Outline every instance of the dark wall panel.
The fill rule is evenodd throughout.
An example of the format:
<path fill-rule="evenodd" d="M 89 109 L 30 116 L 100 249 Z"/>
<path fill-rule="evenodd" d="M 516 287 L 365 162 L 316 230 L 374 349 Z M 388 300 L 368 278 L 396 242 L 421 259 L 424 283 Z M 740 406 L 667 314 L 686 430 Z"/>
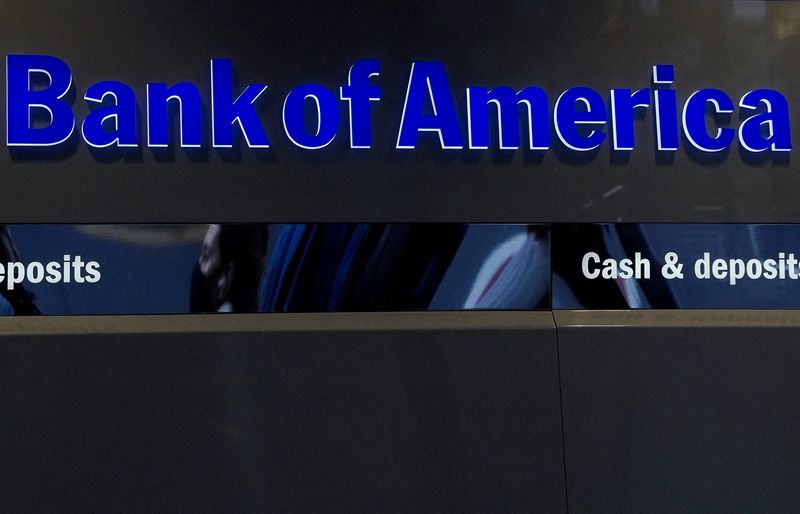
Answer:
<path fill-rule="evenodd" d="M 566 458 L 570 512 L 797 512 L 800 507 L 800 493 L 796 485 L 800 479 L 800 374 L 800 317 L 796 313 L 756 312 L 685 311 L 676 312 L 556 312 L 561 358 Z"/>
<path fill-rule="evenodd" d="M 460 313 L 395 315 L 211 316 L 202 317 L 52 318 L 37 320 L 0 320 L 0 459 L 0 503 L 6 512 L 564 512 L 565 496 L 554 325 L 550 313 L 482 314 L 471 318 Z"/>

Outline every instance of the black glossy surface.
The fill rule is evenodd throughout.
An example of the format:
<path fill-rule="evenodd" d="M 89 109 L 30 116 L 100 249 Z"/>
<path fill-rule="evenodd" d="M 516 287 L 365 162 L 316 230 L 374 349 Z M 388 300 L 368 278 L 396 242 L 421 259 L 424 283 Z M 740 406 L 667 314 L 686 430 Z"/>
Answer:
<path fill-rule="evenodd" d="M 800 425 L 800 351 L 797 313 L 683 311 L 678 313 L 556 313 L 559 335 L 569 507 L 571 512 L 798 512 L 800 497 L 796 485 L 800 479 L 798 432 Z"/>
<path fill-rule="evenodd" d="M 400 152 L 394 149 L 410 63 L 414 60 L 443 60 L 461 112 L 464 87 L 471 85 L 543 86 L 553 98 L 567 87 L 583 84 L 604 92 L 613 87 L 648 87 L 652 64 L 674 63 L 679 99 L 702 87 L 718 87 L 737 99 L 751 89 L 769 87 L 783 91 L 794 108 L 800 100 L 800 78 L 795 57 L 800 31 L 800 3 L 784 1 L 646 0 L 451 2 L 375 2 L 363 5 L 322 2 L 229 2 L 93 1 L 57 2 L 37 0 L 6 5 L 0 25 L 0 47 L 7 53 L 49 53 L 65 59 L 73 68 L 78 96 L 93 82 L 107 78 L 132 83 L 142 100 L 146 81 L 193 81 L 207 88 L 209 57 L 231 57 L 243 82 L 266 81 L 270 86 L 263 114 L 273 150 L 259 158 L 247 149 L 224 156 L 213 150 L 190 158 L 180 150 L 157 158 L 148 148 L 127 161 L 95 159 L 82 142 L 73 154 L 51 162 L 15 160 L 5 148 L 0 154 L 0 222 L 112 222 L 452 221 L 464 222 L 633 221 L 797 221 L 800 217 L 800 181 L 790 162 L 745 162 L 736 148 L 713 163 L 700 162 L 680 149 L 671 161 L 658 161 L 653 150 L 651 116 L 638 123 L 637 147 L 627 162 L 610 157 L 607 143 L 599 154 L 581 163 L 553 149 L 540 162 L 533 156 L 492 152 L 473 154 L 436 150 L 430 140 L 415 152 Z M 306 152 L 292 146 L 281 130 L 280 107 L 286 91 L 300 83 L 319 82 L 334 90 L 344 81 L 350 64 L 368 56 L 382 61 L 383 102 L 374 106 L 375 147 L 368 151 L 347 150 L 346 116 L 335 142 L 322 152 Z M 87 112 L 83 100 L 75 102 L 77 112 Z"/>
<path fill-rule="evenodd" d="M 784 1 L 662 0 L 402 2 L 344 5 L 333 2 L 270 3 L 36 0 L 6 4 L 0 22 L 0 47 L 6 53 L 49 53 L 71 64 L 79 93 L 101 78 L 131 82 L 142 99 L 145 81 L 206 83 L 209 57 L 231 57 L 243 82 L 268 81 L 274 94 L 266 104 L 265 122 L 275 148 L 260 159 L 244 148 L 239 155 L 154 156 L 147 148 L 127 161 L 98 160 L 82 144 L 71 154 L 48 162 L 21 160 L 0 149 L 0 222 L 138 222 L 439 221 L 480 222 L 623 221 L 798 222 L 800 179 L 790 162 L 745 162 L 736 150 L 711 163 L 700 163 L 681 150 L 670 163 L 655 159 L 648 115 L 638 128 L 636 149 L 627 163 L 612 159 L 606 148 L 587 162 L 576 163 L 553 150 L 545 156 L 446 153 L 427 144 L 412 154 L 393 150 L 408 70 L 414 58 L 445 61 L 454 91 L 469 85 L 541 85 L 553 96 L 569 86 L 646 88 L 653 63 L 675 64 L 679 97 L 700 87 L 717 87 L 736 97 L 753 88 L 770 87 L 785 92 L 792 107 L 800 100 L 800 78 L 795 56 L 800 36 L 800 3 Z M 187 333 L 103 333 L 104 319 L 85 323 L 88 335 L 0 335 L 0 494 L 3 510 L 14 512 L 269 511 L 420 512 L 564 511 L 564 483 L 554 331 L 489 328 L 372 331 L 339 326 L 330 331 Z M 798 325 L 734 325 L 700 319 L 650 323 L 612 318 L 581 326 L 566 319 L 560 342 L 569 503 L 571 512 L 798 512 Z M 282 136 L 278 112 L 283 95 L 295 84 L 318 81 L 333 89 L 345 79 L 349 64 L 364 56 L 381 59 L 384 100 L 375 111 L 375 149 L 363 153 L 344 149 L 344 130 L 327 152 L 309 154 L 291 147 Z"/>

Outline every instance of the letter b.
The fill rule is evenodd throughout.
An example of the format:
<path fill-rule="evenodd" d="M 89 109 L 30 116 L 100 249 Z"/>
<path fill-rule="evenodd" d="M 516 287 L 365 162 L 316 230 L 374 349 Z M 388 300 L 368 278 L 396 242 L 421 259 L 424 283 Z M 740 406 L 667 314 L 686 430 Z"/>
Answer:
<path fill-rule="evenodd" d="M 7 146 L 55 146 L 69 139 L 75 129 L 75 117 L 69 105 L 62 100 L 69 91 L 72 84 L 71 72 L 66 63 L 52 56 L 26 55 L 8 55 L 6 63 L 7 97 Z M 43 88 L 35 88 L 32 83 L 32 78 L 37 76 L 48 78 L 48 85 Z M 34 118 L 46 114 L 50 118 L 46 126 L 35 127 Z"/>

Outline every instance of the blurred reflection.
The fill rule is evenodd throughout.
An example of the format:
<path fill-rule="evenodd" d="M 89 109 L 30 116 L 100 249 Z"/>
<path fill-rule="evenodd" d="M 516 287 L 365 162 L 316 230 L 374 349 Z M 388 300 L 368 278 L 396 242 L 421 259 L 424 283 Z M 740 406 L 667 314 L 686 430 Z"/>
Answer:
<path fill-rule="evenodd" d="M 191 279 L 190 312 L 255 312 L 258 301 L 257 295 L 259 279 L 263 271 L 267 244 L 267 231 L 264 225 L 225 225 L 211 224 L 208 229 L 203 241 L 201 254 L 195 266 Z"/>
<path fill-rule="evenodd" d="M 549 271 L 549 250 L 546 232 L 542 227 L 528 226 L 524 232 L 512 236 L 492 251 L 481 267 L 474 281 L 463 308 L 468 309 L 531 309 L 540 308 L 548 303 L 549 283 L 546 279 Z"/>
<path fill-rule="evenodd" d="M 466 225 L 460 224 L 295 224 L 282 226 L 271 255 L 267 273 L 261 287 L 261 310 L 267 312 L 410 310 L 427 309 L 464 236 Z"/>
<path fill-rule="evenodd" d="M 0 315 L 37 315 L 41 313 L 34 303 L 32 295 L 20 284 L 15 286 L 10 292 L 4 283 L 0 289 Z M 7 263 L 20 261 L 19 254 L 13 242 L 9 229 L 4 225 L 0 225 L 0 261 L 5 267 Z"/>
<path fill-rule="evenodd" d="M 277 238 L 271 250 L 267 270 L 262 280 L 260 310 L 267 312 L 372 311 L 491 309 L 535 309 L 549 307 L 549 228 L 544 225 L 478 225 L 438 224 L 297 224 L 276 226 Z"/>

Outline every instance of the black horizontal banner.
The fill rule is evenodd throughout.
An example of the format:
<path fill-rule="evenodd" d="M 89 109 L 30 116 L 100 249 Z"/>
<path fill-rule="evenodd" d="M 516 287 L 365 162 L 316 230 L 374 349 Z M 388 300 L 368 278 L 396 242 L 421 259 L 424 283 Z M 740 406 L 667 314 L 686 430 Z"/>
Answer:
<path fill-rule="evenodd" d="M 216 224 L 208 225 L 12 225 L 0 227 L 0 314 L 127 314 L 209 312 L 319 312 L 404 311 L 484 309 L 524 310 L 549 308 L 549 227 L 543 225 L 391 224 Z"/>
<path fill-rule="evenodd" d="M 0 314 L 165 314 L 199 312 L 352 312 L 496 309 L 501 310 L 732 308 L 799 308 L 800 300 L 800 251 L 792 247 L 800 238 L 800 225 L 692 224 L 369 224 L 319 224 L 101 225 L 0 225 Z"/>

